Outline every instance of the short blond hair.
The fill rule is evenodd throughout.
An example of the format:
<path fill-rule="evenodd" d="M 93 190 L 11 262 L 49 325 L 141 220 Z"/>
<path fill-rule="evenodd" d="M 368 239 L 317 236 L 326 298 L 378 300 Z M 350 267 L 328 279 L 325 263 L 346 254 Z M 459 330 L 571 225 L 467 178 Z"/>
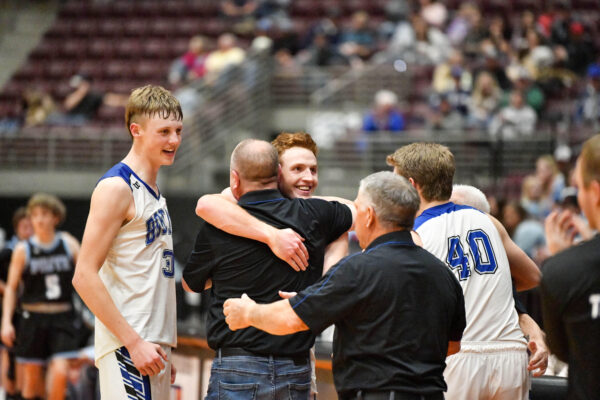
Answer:
<path fill-rule="evenodd" d="M 318 150 L 317 146 L 310 134 L 303 132 L 287 133 L 289 132 L 282 132 L 270 143 L 277 149 L 279 157 L 287 150 L 294 147 L 298 147 L 305 148 L 312 152 L 317 157 Z"/>
<path fill-rule="evenodd" d="M 171 92 L 161 86 L 147 85 L 133 90 L 126 105 L 125 116 L 126 126 L 131 136 L 130 124 L 138 121 L 139 116 L 145 116 L 150 118 L 156 115 L 162 118 L 166 119 L 172 116 L 179 121 L 183 120 L 183 115 L 180 103 L 172 94 Z"/>
<path fill-rule="evenodd" d="M 66 214 L 66 208 L 63 202 L 57 197 L 53 195 L 45 193 L 37 193 L 32 195 L 28 202 L 27 207 L 27 214 L 30 215 L 35 207 L 40 207 L 44 208 L 48 210 L 58 218 L 59 224 L 65 220 Z"/>
<path fill-rule="evenodd" d="M 592 181 L 596 181 L 600 182 L 600 134 L 596 134 L 586 141 L 583 146 L 579 161 L 584 185 L 588 187 Z"/>
<path fill-rule="evenodd" d="M 445 201 L 450 199 L 452 192 L 452 184 L 455 171 L 455 163 L 454 156 L 448 148 L 440 144 L 419 142 L 410 144 L 397 149 L 394 153 L 388 156 L 386 160 L 389 165 L 395 167 L 399 174 L 407 178 L 412 178 L 420 187 L 422 197 L 427 201 Z"/>

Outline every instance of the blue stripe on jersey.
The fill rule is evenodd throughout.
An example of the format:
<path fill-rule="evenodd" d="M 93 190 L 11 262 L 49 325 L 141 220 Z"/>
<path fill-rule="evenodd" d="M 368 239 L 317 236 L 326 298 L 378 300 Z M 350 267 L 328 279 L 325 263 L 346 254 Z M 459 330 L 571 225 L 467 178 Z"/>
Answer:
<path fill-rule="evenodd" d="M 132 170 L 129 166 L 122 162 L 120 162 L 111 168 L 99 179 L 98 183 L 102 180 L 107 178 L 114 177 L 120 177 L 130 186 L 130 176 L 132 175 L 143 184 L 152 195 L 158 200 L 160 199 L 160 189 L 158 194 L 145 182 Z"/>
<path fill-rule="evenodd" d="M 150 380 L 149 376 L 142 376 L 139 371 L 135 368 L 127 349 L 123 346 L 115 351 L 116 356 L 127 395 L 129 400 L 151 400 Z"/>
<path fill-rule="evenodd" d="M 447 203 L 443 204 L 426 209 L 423 213 L 416 218 L 414 223 L 413 230 L 417 230 L 422 224 L 431 219 L 439 216 L 445 214 L 450 213 L 461 210 L 468 209 L 472 209 L 481 212 L 481 211 L 477 209 L 470 206 L 462 205 L 458 205 L 452 202 Z"/>

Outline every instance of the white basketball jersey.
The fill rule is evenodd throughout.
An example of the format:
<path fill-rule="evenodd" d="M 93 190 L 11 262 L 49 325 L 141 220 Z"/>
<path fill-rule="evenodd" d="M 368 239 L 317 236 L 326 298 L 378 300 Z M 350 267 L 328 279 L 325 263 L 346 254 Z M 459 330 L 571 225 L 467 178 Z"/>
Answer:
<path fill-rule="evenodd" d="M 487 215 L 472 207 L 457 205 L 452 202 L 426 209 L 415 221 L 414 228 L 421 237 L 424 248 L 444 262 L 454 273 L 461 285 L 464 293 L 467 324 L 461 342 L 512 342 L 526 344 L 524 336 L 519 326 L 513 297 L 511 277 L 508 259 L 500 236 L 492 221 Z"/>
<path fill-rule="evenodd" d="M 113 241 L 105 261 L 100 270 L 99 274 L 119 311 L 133 328 L 145 341 L 176 347 L 176 304 L 172 234 L 172 226 L 165 199 L 160 193 L 158 195 L 124 163 L 119 163 L 109 170 L 100 180 L 111 177 L 122 177 L 131 188 L 135 206 L 135 217 L 121 228 Z M 123 346 L 97 317 L 95 323 L 95 360 Z"/>

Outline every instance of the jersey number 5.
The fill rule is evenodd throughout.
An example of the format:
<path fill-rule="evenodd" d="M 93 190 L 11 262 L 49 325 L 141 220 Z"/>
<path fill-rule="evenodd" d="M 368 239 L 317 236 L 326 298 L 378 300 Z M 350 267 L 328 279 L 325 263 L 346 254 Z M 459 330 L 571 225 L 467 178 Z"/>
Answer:
<path fill-rule="evenodd" d="M 468 232 L 467 237 L 467 243 L 470 251 L 471 259 L 474 260 L 474 270 L 480 274 L 491 274 L 495 273 L 497 266 L 496 258 L 488 235 L 483 230 L 473 230 Z M 466 280 L 471 275 L 470 266 L 471 261 L 465 252 L 459 236 L 455 236 L 448 238 L 448 253 L 446 261 L 450 268 L 454 269 L 459 268 L 459 280 Z"/>
<path fill-rule="evenodd" d="M 58 299 L 61 295 L 61 289 L 59 277 L 57 274 L 45 275 L 46 295 L 46 300 L 53 300 Z"/>

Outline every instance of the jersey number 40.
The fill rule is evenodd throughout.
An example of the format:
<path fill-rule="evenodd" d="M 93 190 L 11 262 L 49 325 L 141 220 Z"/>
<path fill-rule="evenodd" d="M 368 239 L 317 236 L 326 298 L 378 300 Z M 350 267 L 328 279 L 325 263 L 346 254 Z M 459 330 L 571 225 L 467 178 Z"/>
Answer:
<path fill-rule="evenodd" d="M 482 230 L 473 230 L 468 232 L 466 240 L 469 250 L 469 254 L 465 253 L 460 236 L 455 236 L 448 238 L 448 253 L 446 261 L 451 269 L 459 269 L 459 280 L 467 280 L 471 274 L 471 260 L 473 260 L 475 271 L 481 274 L 491 274 L 495 273 L 497 266 L 496 258 L 488 235 Z"/>

